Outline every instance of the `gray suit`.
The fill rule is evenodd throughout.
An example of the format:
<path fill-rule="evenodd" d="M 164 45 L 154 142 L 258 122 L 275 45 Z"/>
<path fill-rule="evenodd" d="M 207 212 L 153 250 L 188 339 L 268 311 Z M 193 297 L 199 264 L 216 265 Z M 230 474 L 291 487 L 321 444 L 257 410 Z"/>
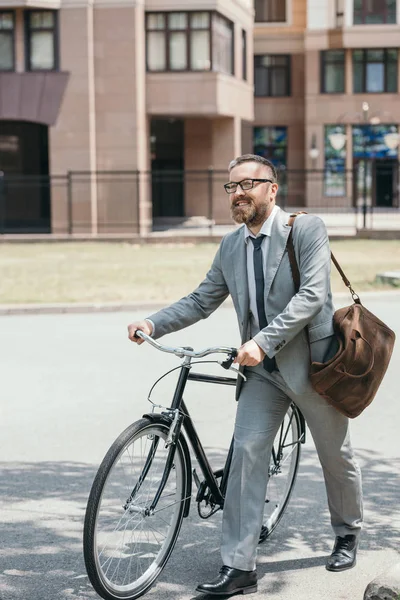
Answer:
<path fill-rule="evenodd" d="M 362 512 L 361 476 L 351 448 L 347 419 L 333 408 L 312 389 L 308 376 L 310 356 L 304 329 L 308 325 L 312 360 L 323 362 L 336 351 L 332 325 L 333 307 L 330 286 L 330 250 L 325 226 L 317 216 L 305 215 L 296 219 L 293 229 L 293 240 L 300 273 L 301 283 L 299 293 L 295 293 L 286 246 L 290 228 L 288 224 L 289 215 L 280 209 L 273 222 L 266 268 L 265 287 L 265 311 L 269 325 L 253 338 L 270 358 L 275 357 L 279 371 L 269 373 L 260 366 L 245 369 L 248 380 L 242 386 L 242 378 L 238 378 L 237 396 L 239 400 L 235 429 L 235 449 L 224 509 L 222 548 L 223 564 L 246 571 L 254 568 L 258 535 L 260 530 L 267 483 L 269 457 L 276 432 L 291 401 L 295 401 L 302 410 L 314 439 L 325 477 L 332 525 L 336 535 L 357 534 L 361 528 Z M 204 280 L 194 292 L 167 308 L 149 317 L 155 325 L 155 338 L 188 326 L 210 315 L 230 293 L 236 310 L 243 344 L 250 339 L 249 300 L 244 233 L 241 227 L 223 238 L 210 270 Z"/>

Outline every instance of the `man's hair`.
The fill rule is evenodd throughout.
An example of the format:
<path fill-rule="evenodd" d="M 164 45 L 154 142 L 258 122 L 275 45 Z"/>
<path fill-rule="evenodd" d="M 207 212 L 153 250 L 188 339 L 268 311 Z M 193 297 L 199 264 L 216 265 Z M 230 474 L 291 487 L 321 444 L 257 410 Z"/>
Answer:
<path fill-rule="evenodd" d="M 234 168 L 239 165 L 248 162 L 255 162 L 269 168 L 272 174 L 272 179 L 273 177 L 274 182 L 277 182 L 277 172 L 275 166 L 268 160 L 261 156 L 252 154 L 245 154 L 238 157 L 231 161 L 228 168 L 229 172 Z"/>

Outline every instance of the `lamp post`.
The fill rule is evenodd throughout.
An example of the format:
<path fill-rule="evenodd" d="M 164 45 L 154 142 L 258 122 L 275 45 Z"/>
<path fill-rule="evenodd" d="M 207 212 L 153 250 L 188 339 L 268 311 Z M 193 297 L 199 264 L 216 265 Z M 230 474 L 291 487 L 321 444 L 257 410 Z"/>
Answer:
<path fill-rule="evenodd" d="M 363 202 L 362 206 L 363 222 L 363 228 L 366 229 L 367 211 L 367 184 L 368 186 L 367 177 L 368 174 L 367 169 L 368 165 L 367 158 L 367 136 L 366 127 L 369 121 L 368 119 L 369 113 L 369 105 L 367 102 L 363 102 L 362 107 L 363 121 L 364 125 L 363 130 L 363 148 L 364 162 L 363 166 L 364 170 L 363 175 Z"/>
<path fill-rule="evenodd" d="M 311 159 L 312 163 L 312 169 L 316 171 L 316 163 L 319 156 L 319 150 L 316 143 L 316 136 L 317 135 L 313 134 L 312 139 L 311 146 L 309 150 L 309 155 Z"/>

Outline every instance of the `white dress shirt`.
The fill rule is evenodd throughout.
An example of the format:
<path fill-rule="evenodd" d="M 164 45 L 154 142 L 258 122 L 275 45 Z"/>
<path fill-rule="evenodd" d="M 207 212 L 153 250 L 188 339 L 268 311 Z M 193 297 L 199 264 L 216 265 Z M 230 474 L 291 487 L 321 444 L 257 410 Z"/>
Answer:
<path fill-rule="evenodd" d="M 264 222 L 260 231 L 255 237 L 246 225 L 244 229 L 245 241 L 247 248 L 247 271 L 249 295 L 250 321 L 251 331 L 251 338 L 260 331 L 258 317 L 258 313 L 256 299 L 256 290 L 253 258 L 254 248 L 253 244 L 249 239 L 250 237 L 254 238 L 263 235 L 265 236 L 261 245 L 264 271 L 264 282 L 266 275 L 266 266 L 270 242 L 272 225 L 279 208 L 275 205 L 270 215 L 265 222 Z"/>

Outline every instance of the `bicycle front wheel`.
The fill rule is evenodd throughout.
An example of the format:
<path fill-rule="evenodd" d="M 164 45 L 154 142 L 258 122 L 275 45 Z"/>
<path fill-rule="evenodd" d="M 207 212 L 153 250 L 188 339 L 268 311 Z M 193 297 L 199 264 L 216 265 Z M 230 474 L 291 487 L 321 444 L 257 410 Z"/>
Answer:
<path fill-rule="evenodd" d="M 168 434 L 168 425 L 143 418 L 129 427 L 118 437 L 108 452 L 99 468 L 89 496 L 84 527 L 84 559 L 89 578 L 96 592 L 106 600 L 132 600 L 144 594 L 153 584 L 167 562 L 177 539 L 183 518 L 185 499 L 190 492 L 187 487 L 185 455 L 178 439 L 170 474 L 153 513 L 149 509 L 159 489 L 169 451 L 164 445 Z"/>
<path fill-rule="evenodd" d="M 271 534 L 279 523 L 287 507 L 295 483 L 300 457 L 302 437 L 302 430 L 300 418 L 298 410 L 295 405 L 291 405 L 286 414 L 274 441 L 269 468 L 269 475 L 267 493 L 264 508 L 263 524 L 260 535 L 259 543 L 264 542 Z"/>

